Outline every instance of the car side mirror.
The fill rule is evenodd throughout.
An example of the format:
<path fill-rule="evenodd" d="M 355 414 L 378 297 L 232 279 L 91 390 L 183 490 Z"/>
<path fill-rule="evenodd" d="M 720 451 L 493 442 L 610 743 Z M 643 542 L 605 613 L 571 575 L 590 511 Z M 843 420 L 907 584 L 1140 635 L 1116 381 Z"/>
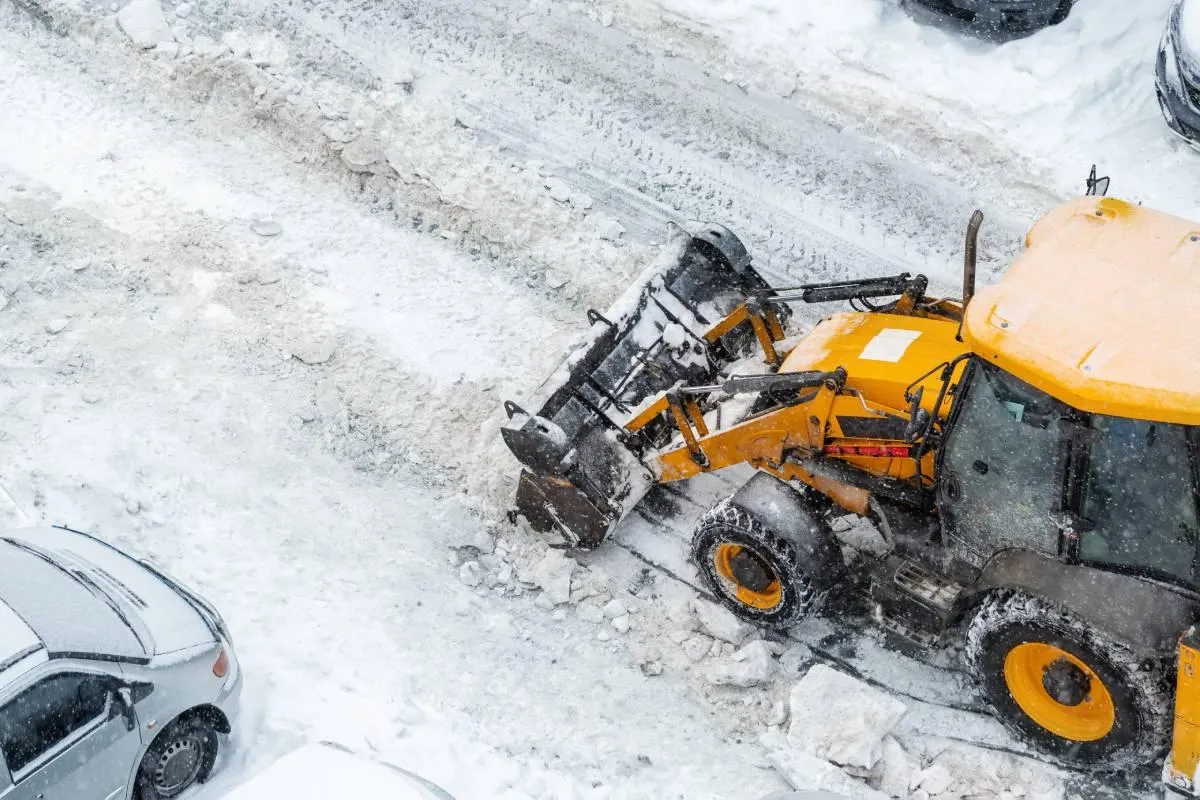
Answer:
<path fill-rule="evenodd" d="M 124 719 L 126 724 L 127 730 L 132 731 L 136 729 L 137 723 L 132 691 L 129 687 L 123 686 L 117 689 L 115 693 L 114 700 L 118 708 L 119 712 Z"/>

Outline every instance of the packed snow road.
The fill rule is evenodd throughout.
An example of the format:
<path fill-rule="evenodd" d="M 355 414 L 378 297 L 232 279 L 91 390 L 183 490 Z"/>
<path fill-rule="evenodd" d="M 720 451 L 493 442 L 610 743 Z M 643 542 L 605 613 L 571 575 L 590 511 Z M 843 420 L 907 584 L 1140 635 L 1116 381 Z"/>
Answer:
<path fill-rule="evenodd" d="M 0 398 L 6 421 L 0 444 L 0 480 L 15 518 L 81 524 L 156 558 L 219 602 L 235 630 L 253 704 L 231 764 L 202 796 L 211 796 L 299 740 L 327 736 L 420 769 L 462 797 L 756 797 L 796 779 L 821 782 L 821 774 L 774 767 L 755 740 L 764 729 L 785 730 L 788 681 L 813 660 L 837 664 L 898 692 L 913 704 L 895 734 L 909 751 L 914 790 L 947 739 L 1022 752 L 981 710 L 951 661 L 927 664 L 819 619 L 781 643 L 780 673 L 748 690 L 710 683 L 705 669 L 728 664 L 734 646 L 698 629 L 683 542 L 690 520 L 722 485 L 697 482 L 684 497 L 658 498 L 570 575 L 536 538 L 501 521 L 515 469 L 495 434 L 502 399 L 519 398 L 549 370 L 592 306 L 603 308 L 652 255 L 666 220 L 685 216 L 731 223 L 775 280 L 794 281 L 919 270 L 953 286 L 963 221 L 979 197 L 989 197 L 984 257 L 995 267 L 1017 247 L 1028 216 L 1055 199 L 1036 186 L 1008 196 L 976 174 L 971 188 L 919 167 L 900 146 L 882 145 L 635 40 L 577 9 L 538 4 L 201 2 L 176 7 L 160 43 L 139 52 L 105 3 L 25 1 L 0 7 L 0 167 Z M 1028 796 L 1062 796 L 1060 778 L 1020 759 Z"/>

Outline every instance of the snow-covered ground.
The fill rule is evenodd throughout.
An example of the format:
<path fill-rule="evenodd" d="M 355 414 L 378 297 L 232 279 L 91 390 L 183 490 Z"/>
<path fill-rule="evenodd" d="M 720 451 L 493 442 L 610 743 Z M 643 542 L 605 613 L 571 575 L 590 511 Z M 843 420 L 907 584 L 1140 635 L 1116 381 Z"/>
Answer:
<path fill-rule="evenodd" d="M 920 25 L 879 0 L 819 3 L 596 0 L 572 4 L 475 0 L 373 4 L 271 0 L 196 0 L 148 21 L 147 50 L 133 45 L 107 2 L 0 2 L 0 485 L 14 518 L 81 525 L 155 558 L 213 598 L 229 618 L 247 674 L 247 715 L 227 764 L 197 798 L 211 798 L 304 740 L 329 738 L 423 773 L 462 798 L 754 798 L 790 784 L 830 786 L 859 796 L 952 797 L 1009 789 L 1017 797 L 1132 796 L 1146 788 L 1145 776 L 1108 788 L 1044 767 L 989 718 L 951 655 L 910 658 L 867 625 L 811 619 L 782 641 L 763 642 L 696 603 L 694 573 L 683 557 L 690 522 L 730 481 L 705 477 L 680 495 L 656 493 L 601 550 L 570 562 L 503 518 L 516 469 L 496 435 L 503 399 L 521 399 L 552 368 L 591 307 L 604 308 L 653 256 L 668 219 L 691 217 L 729 222 L 776 281 L 923 270 L 948 289 L 956 284 L 962 223 L 977 204 L 987 211 L 982 257 L 993 271 L 1015 250 L 1032 216 L 1077 190 L 1095 160 L 1120 192 L 1181 211 L 1197 210 L 1196 158 L 1157 120 L 1150 69 L 1165 5 L 1085 0 L 1063 26 L 996 48 Z M 855 737 L 824 737 L 791 687 L 815 663 L 858 674 Z"/>
<path fill-rule="evenodd" d="M 1172 0 L 1082 0 L 1064 22 L 1029 37 L 1000 44 L 983 41 L 919 21 L 897 0 L 846 0 L 836 3 L 799 3 L 780 0 L 586 0 L 593 13 L 683 54 L 705 56 L 722 77 L 776 95 L 905 151 L 939 173 L 1023 191 L 1029 182 L 1066 196 L 1077 194 L 1092 162 L 1114 178 L 1114 193 L 1186 215 L 1200 214 L 1200 158 L 1164 125 L 1153 93 L 1154 60 Z"/>

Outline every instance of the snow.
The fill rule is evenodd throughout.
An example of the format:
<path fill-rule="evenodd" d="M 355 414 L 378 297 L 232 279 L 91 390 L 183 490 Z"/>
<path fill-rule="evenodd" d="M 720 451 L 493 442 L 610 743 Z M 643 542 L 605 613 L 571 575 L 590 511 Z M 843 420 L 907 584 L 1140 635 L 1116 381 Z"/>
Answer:
<path fill-rule="evenodd" d="M 1114 191 L 1186 213 L 1198 208 L 1196 158 L 1158 120 L 1148 71 L 1168 4 L 1087 0 L 1063 26 L 997 47 L 917 24 L 890 2 L 801 3 L 598 0 L 575 4 L 451 0 L 405 5 L 272 1 L 179 5 L 164 33 L 153 4 L 136 1 L 114 19 L 96 4 L 47 1 L 62 37 L 6 5 L 0 13 L 0 99 L 16 125 L 0 127 L 1 499 L 14 520 L 74 522 L 159 561 L 215 601 L 232 625 L 247 682 L 247 716 L 213 781 L 195 796 L 212 800 L 302 743 L 325 739 L 420 772 L 463 798 L 757 797 L 788 785 L 864 797 L 985 794 L 1138 797 L 1143 787 L 1070 784 L 1037 761 L 962 744 L 1020 749 L 976 704 L 973 687 L 947 658 L 910 659 L 849 624 L 818 617 L 798 626 L 779 647 L 696 594 L 687 552 L 690 522 L 739 478 L 705 475 L 629 514 L 603 548 L 571 559 L 504 517 L 517 467 L 498 440 L 502 399 L 527 397 L 582 330 L 590 306 L 615 320 L 633 310 L 639 291 L 620 292 L 656 258 L 674 259 L 682 242 L 665 227 L 685 216 L 729 222 L 773 280 L 792 283 L 921 269 L 954 289 L 964 216 L 979 202 L 989 215 L 981 246 L 985 279 L 1015 250 L 1032 216 L 1078 188 L 1092 160 L 1114 178 Z M 888 725 L 898 701 L 816 663 L 836 658 L 903 699 L 908 712 Z M 784 706 L 801 674 L 826 680 L 826 689 Z M 631 507 L 650 484 L 632 457 Z M 835 696 L 853 707 L 813 718 Z"/>
<path fill-rule="evenodd" d="M 1017 191 L 1027 175 L 1048 183 L 1061 198 L 1079 193 L 1091 162 L 1114 178 L 1113 192 L 1186 216 L 1200 214 L 1200 163 L 1162 122 L 1153 91 L 1154 58 L 1172 0 L 1152 0 L 1132 5 L 1115 0 L 1089 0 L 1076 6 L 1065 22 L 1022 39 L 999 44 L 985 42 L 914 19 L 895 3 L 878 0 L 849 0 L 835 4 L 758 0 L 754 2 L 690 0 L 592 0 L 592 6 L 616 13 L 619 22 L 686 53 L 711 52 L 711 42 L 719 45 L 717 58 L 735 80 L 812 108 L 818 93 L 830 118 L 865 130 L 930 161 L 939 172 L 960 168 L 999 177 Z"/>
<path fill-rule="evenodd" d="M 144 49 L 154 48 L 161 43 L 174 43 L 174 36 L 168 24 L 159 0 L 132 0 L 117 14 L 117 22 L 123 32 L 138 46 Z"/>
<path fill-rule="evenodd" d="M 325 744 L 308 744 L 286 755 L 244 784 L 223 796 L 222 800 L 327 800 L 332 797 L 347 796 L 362 800 L 430 800 L 434 797 L 427 789 L 404 774 L 383 764 Z"/>
<path fill-rule="evenodd" d="M 789 744 L 798 750 L 838 764 L 871 769 L 881 757 L 883 740 L 906 712 L 906 706 L 886 693 L 822 664 L 816 664 L 792 689 L 789 697 L 790 709 Z"/>
<path fill-rule="evenodd" d="M 775 653 L 770 644 L 760 639 L 749 643 L 740 649 L 727 659 L 710 662 L 704 677 L 713 685 L 724 685 L 747 688 L 759 685 L 768 680 L 776 671 Z"/>
<path fill-rule="evenodd" d="M 739 645 L 754 633 L 754 627 L 736 617 L 732 612 L 720 605 L 697 598 L 693 602 L 691 607 L 700 629 L 712 637 L 735 645 Z"/>

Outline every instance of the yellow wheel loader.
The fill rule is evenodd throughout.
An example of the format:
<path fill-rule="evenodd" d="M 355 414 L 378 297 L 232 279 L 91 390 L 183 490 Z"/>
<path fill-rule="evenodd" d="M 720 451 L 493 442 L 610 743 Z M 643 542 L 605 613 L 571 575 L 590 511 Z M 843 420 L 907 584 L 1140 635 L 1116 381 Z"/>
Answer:
<path fill-rule="evenodd" d="M 959 638 L 968 667 L 999 719 L 1029 742 L 1066 764 L 1109 770 L 1151 763 L 1167 748 L 1177 679 L 1176 738 L 1165 772 L 1168 784 L 1190 792 L 1200 747 L 1200 660 L 1182 633 L 1199 620 L 1200 366 L 1200 224 L 1103 196 L 1092 174 L 1088 195 L 1049 212 L 1029 230 L 1025 249 L 998 283 L 974 291 L 978 211 L 968 226 L 962 299 L 930 298 L 922 275 L 771 288 L 753 268 L 744 245 L 719 225 L 680 228 L 659 260 L 606 315 L 593 312 L 587 337 L 524 408 L 510 401 L 503 437 L 522 466 L 514 511 L 539 530 L 558 532 L 574 547 L 595 547 L 653 486 L 745 463 L 757 469 L 747 482 L 704 514 L 695 530 L 691 553 L 706 588 L 735 613 L 762 626 L 784 628 L 808 616 L 838 586 L 866 587 L 888 625 L 927 645 Z M 883 554 L 865 560 L 866 579 L 846 581 L 848 566 L 830 520 L 851 513 L 871 519 L 884 541 Z M 796 303 L 849 302 L 797 337 Z"/>

